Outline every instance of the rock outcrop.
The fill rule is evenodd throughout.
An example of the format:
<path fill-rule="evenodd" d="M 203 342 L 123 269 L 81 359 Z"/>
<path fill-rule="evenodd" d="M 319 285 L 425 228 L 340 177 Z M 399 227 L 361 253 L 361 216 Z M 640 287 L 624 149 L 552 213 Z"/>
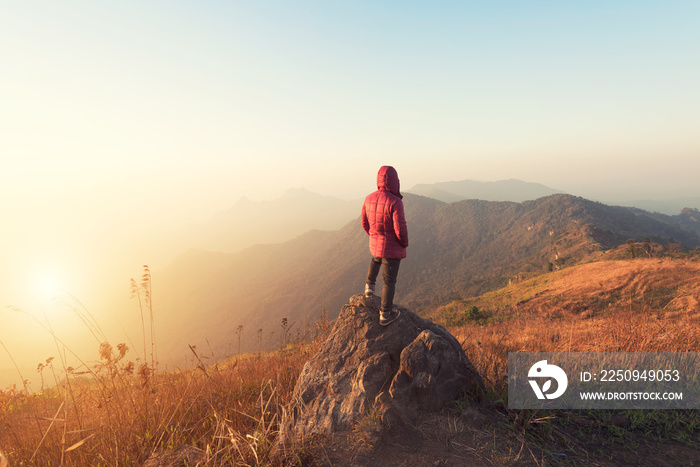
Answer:
<path fill-rule="evenodd" d="M 380 420 L 383 427 L 415 423 L 422 413 L 438 411 L 446 404 L 464 394 L 480 399 L 484 390 L 483 382 L 456 339 L 441 326 L 419 317 L 407 309 L 399 307 L 401 315 L 397 321 L 385 327 L 379 325 L 379 297 L 366 298 L 362 295 L 354 295 L 342 309 L 329 337 L 315 356 L 307 362 L 300 375 L 294 391 L 294 405 L 283 424 L 279 442 L 287 446 L 291 443 L 297 443 L 316 435 L 329 435 L 336 432 L 351 430 L 360 418 L 368 415 Z"/>

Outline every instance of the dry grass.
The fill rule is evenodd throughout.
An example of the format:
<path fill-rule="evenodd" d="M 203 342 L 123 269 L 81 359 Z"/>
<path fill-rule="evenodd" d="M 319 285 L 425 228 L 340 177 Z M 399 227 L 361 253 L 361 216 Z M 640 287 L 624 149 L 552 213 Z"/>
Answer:
<path fill-rule="evenodd" d="M 199 365 L 195 369 L 158 374 L 147 368 L 134 373 L 134 365 L 126 361 L 127 347 L 120 343 L 117 352 L 107 343 L 100 344 L 100 362 L 82 372 L 70 369 L 49 389 L 32 394 L 13 387 L 0 392 L 0 445 L 12 466 L 76 465 L 196 465 L 200 466 L 227 465 L 261 465 L 269 463 L 268 456 L 301 369 L 330 331 L 331 323 L 325 315 L 317 324 L 316 339 L 309 343 L 300 342 L 268 355 L 248 355 L 206 366 L 192 348 Z"/>
<path fill-rule="evenodd" d="M 437 316 L 454 316 L 465 312 L 469 307 L 477 306 L 487 319 L 448 328 L 462 343 L 468 356 L 493 390 L 500 394 L 505 391 L 508 352 L 541 352 L 582 351 L 589 352 L 660 351 L 673 352 L 700 351 L 700 284 L 696 281 L 700 274 L 700 264 L 694 261 L 663 259 L 640 259 L 628 261 L 613 261 L 590 263 L 530 280 L 477 298 L 450 305 L 438 311 Z"/>
<path fill-rule="evenodd" d="M 12 389 L 0 392 L 0 444 L 13 465 L 124 465 L 141 464 L 154 454 L 165 453 L 187 446 L 196 447 L 200 454 L 197 458 L 198 465 L 260 465 L 268 452 L 284 409 L 290 398 L 298 375 L 313 346 L 307 344 L 291 352 L 284 352 L 259 358 L 253 357 L 226 364 L 175 373 L 161 374 L 157 381 L 152 380 L 145 384 L 140 378 L 124 374 L 108 375 L 100 372 L 92 382 L 70 375 L 55 388 L 31 395 Z"/>

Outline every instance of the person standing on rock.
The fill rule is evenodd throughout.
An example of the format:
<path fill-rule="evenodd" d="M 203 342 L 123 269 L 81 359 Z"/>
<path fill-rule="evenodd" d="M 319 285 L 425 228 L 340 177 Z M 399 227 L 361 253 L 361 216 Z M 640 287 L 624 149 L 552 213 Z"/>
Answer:
<path fill-rule="evenodd" d="M 398 175 L 396 170 L 390 166 L 382 166 L 379 170 L 377 177 L 377 190 L 366 197 L 363 205 L 361 219 L 363 228 L 369 236 L 369 249 L 372 256 L 369 266 L 365 288 L 365 296 L 369 297 L 373 296 L 377 277 L 380 269 L 383 264 L 383 278 L 384 284 L 381 297 L 380 324 L 385 326 L 396 320 L 400 315 L 400 311 L 392 309 L 396 282 L 401 259 L 406 258 L 406 249 L 408 245 L 408 235 Z"/>

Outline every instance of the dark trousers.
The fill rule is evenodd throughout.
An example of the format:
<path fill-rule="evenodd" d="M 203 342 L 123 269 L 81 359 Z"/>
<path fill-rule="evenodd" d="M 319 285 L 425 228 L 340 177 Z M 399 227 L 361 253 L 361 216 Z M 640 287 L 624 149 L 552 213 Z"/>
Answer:
<path fill-rule="evenodd" d="M 393 304 L 393 300 L 395 293 L 395 286 L 401 259 L 392 259 L 388 258 L 372 257 L 369 266 L 366 282 L 374 291 L 377 277 L 380 269 L 383 263 L 383 279 L 384 283 L 381 300 L 381 312 L 390 313 Z"/>

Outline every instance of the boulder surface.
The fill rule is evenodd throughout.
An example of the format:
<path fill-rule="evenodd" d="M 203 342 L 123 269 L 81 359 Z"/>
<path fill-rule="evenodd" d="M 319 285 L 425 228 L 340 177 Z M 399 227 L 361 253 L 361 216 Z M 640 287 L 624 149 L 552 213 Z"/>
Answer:
<path fill-rule="evenodd" d="M 317 354 L 306 363 L 295 386 L 293 406 L 283 423 L 279 441 L 285 445 L 298 443 L 317 435 L 330 435 L 336 432 L 351 430 L 361 417 L 370 416 L 380 420 L 383 427 L 415 423 L 422 413 L 439 411 L 448 403 L 463 395 L 478 399 L 483 395 L 484 387 L 483 382 L 456 339 L 444 328 L 399 306 L 402 316 L 386 327 L 379 324 L 380 297 L 367 298 L 362 295 L 354 295 L 342 309 L 330 335 Z"/>

